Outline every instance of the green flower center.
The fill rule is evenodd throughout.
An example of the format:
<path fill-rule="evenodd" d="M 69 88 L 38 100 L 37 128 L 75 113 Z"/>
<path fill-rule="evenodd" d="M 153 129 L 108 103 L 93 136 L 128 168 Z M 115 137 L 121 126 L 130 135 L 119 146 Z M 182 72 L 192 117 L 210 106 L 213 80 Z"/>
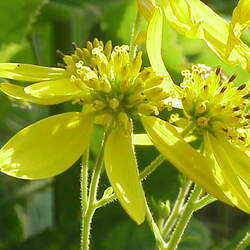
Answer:
<path fill-rule="evenodd" d="M 183 89 L 183 93 L 182 103 L 184 108 L 184 112 L 187 119 L 195 123 L 198 131 L 209 130 L 212 134 L 225 136 L 229 139 L 239 141 L 245 141 L 245 137 L 244 130 L 249 128 L 249 114 L 247 113 L 249 109 L 249 84 L 244 84 L 237 88 L 233 86 L 234 76 L 225 80 L 220 72 L 220 69 L 212 70 L 198 66 L 193 66 L 191 70 L 187 70 L 183 71 L 184 79 L 181 85 Z"/>
<path fill-rule="evenodd" d="M 138 114 L 142 114 L 147 115 L 153 113 L 157 115 L 167 105 L 164 101 L 169 95 L 163 90 L 162 85 L 164 78 L 155 74 L 152 68 L 145 68 L 141 70 L 142 60 L 142 54 L 140 51 L 133 60 L 129 55 L 129 47 L 125 45 L 112 47 L 111 41 L 104 44 L 96 39 L 92 43 L 88 41 L 86 48 L 76 48 L 74 54 L 63 58 L 66 64 L 66 71 L 72 82 L 82 90 L 76 102 L 83 104 L 90 104 L 97 114 L 107 114 L 116 115 L 125 112 L 129 117 Z"/>

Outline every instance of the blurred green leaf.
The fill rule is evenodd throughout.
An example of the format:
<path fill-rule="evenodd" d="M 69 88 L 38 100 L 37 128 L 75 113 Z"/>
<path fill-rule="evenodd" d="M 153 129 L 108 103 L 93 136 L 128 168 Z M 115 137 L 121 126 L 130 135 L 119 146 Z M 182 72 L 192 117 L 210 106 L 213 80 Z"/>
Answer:
<path fill-rule="evenodd" d="M 12 42 L 19 43 L 23 41 L 23 39 L 27 34 L 31 28 L 31 26 L 35 21 L 38 14 L 42 6 L 48 2 L 48 0 L 13 0 L 9 1 L 0 1 L 0 9 L 5 11 L 1 11 L 0 20 L 0 27 L 1 25 L 0 34 L 0 44 Z"/>
<path fill-rule="evenodd" d="M 136 14 L 136 1 L 126 0 L 125 0 L 121 2 L 113 2 L 115 3 L 109 5 L 109 8 L 106 8 L 106 9 L 103 16 L 101 24 L 102 31 L 104 32 L 105 40 L 114 40 L 120 43 L 124 43 L 129 44 L 132 27 L 135 20 Z"/>
<path fill-rule="evenodd" d="M 206 250 L 210 249 L 211 243 L 212 243 L 211 234 L 206 224 L 198 220 L 193 218 L 188 226 L 184 235 L 182 239 L 182 241 L 178 249 L 181 250 Z"/>

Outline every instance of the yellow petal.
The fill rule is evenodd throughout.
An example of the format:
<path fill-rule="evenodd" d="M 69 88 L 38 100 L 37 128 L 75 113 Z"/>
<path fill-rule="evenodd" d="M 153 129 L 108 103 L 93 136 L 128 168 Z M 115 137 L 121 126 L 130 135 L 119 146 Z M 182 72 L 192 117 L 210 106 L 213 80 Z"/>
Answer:
<path fill-rule="evenodd" d="M 49 81 L 41 82 L 30 85 L 24 89 L 25 92 L 33 96 L 43 98 L 43 97 L 64 96 L 73 96 L 78 94 L 81 93 L 81 89 L 76 86 L 69 78 L 64 78 L 66 79 L 61 79 L 53 81 Z"/>
<path fill-rule="evenodd" d="M 125 134 L 122 128 L 116 126 L 111 132 L 106 142 L 104 155 L 106 171 L 111 184 L 116 195 L 119 201 L 124 209 L 133 220 L 140 224 L 144 221 L 146 208 L 145 203 L 144 191 L 143 190 L 139 178 L 135 156 L 133 149 L 131 135 Z"/>
<path fill-rule="evenodd" d="M 9 63 L 0 63 L 0 77 L 10 79 L 26 81 L 40 81 L 53 80 L 63 78 L 65 77 L 65 70 L 61 68 L 50 67 L 46 67 L 34 65 L 25 64 Z"/>
<path fill-rule="evenodd" d="M 141 14 L 149 21 L 151 18 L 153 14 L 154 9 L 156 5 L 154 0 L 137 0 L 138 7 Z"/>
<path fill-rule="evenodd" d="M 27 93 L 24 92 L 24 87 L 22 86 L 17 85 L 9 83 L 0 83 L 0 91 L 4 92 L 4 93 L 13 98 L 29 102 L 41 105 L 52 105 L 61 103 L 70 100 L 70 97 L 66 96 L 67 97 L 61 97 L 41 98 L 37 98 L 27 94 Z"/>
<path fill-rule="evenodd" d="M 210 166 L 215 179 L 217 183 L 221 188 L 226 196 L 230 199 L 233 204 L 245 212 L 250 213 L 250 191 L 247 185 L 239 178 L 238 178 L 236 170 L 237 166 L 233 165 L 233 161 L 230 160 L 231 155 L 229 155 L 230 151 L 228 152 L 223 147 L 224 144 L 220 144 L 221 140 L 219 140 L 209 133 L 207 132 L 204 136 L 204 141 L 205 151 L 206 157 L 210 159 Z"/>
<path fill-rule="evenodd" d="M 149 146 L 153 145 L 151 140 L 150 139 L 147 134 L 134 134 L 133 133 L 132 138 L 133 145 L 140 145 L 145 146 L 148 145 L 146 146 L 150 145 Z"/>
<path fill-rule="evenodd" d="M 238 63 L 242 65 L 248 69 L 248 72 L 250 72 L 250 48 L 240 40 L 240 35 L 241 37 L 242 32 L 250 26 L 250 19 L 249 15 L 250 11 L 250 1 L 248 0 L 240 0 L 237 5 L 233 12 L 232 18 L 229 27 L 229 34 L 227 44 L 226 58 L 229 60 L 233 57 L 234 59 L 235 55 L 235 51 L 239 50 L 242 54 L 242 57 L 238 57 L 235 59 L 238 59 Z"/>
<path fill-rule="evenodd" d="M 2 172 L 14 177 L 26 179 L 37 179 L 51 177 L 61 173 L 70 167 L 80 156 L 84 151 L 89 142 L 92 130 L 92 120 L 91 116 L 82 116 L 82 114 L 78 112 L 70 112 L 47 118 L 32 124 L 19 132 L 15 135 L 4 145 L 0 151 L 0 168 Z"/>
<path fill-rule="evenodd" d="M 250 157 L 245 153 L 239 149 L 223 139 L 217 138 L 222 148 L 224 148 L 226 153 L 230 156 L 229 160 L 233 163 L 232 164 L 234 170 L 241 179 L 246 182 L 249 187 L 250 187 Z"/>
<path fill-rule="evenodd" d="M 209 170 L 208 161 L 188 144 L 182 139 L 173 126 L 166 122 L 162 120 L 155 117 L 142 117 L 143 124 L 153 143 L 166 159 L 183 173 L 200 186 L 204 188 L 204 190 L 216 197 L 218 199 L 228 204 L 232 205 L 231 201 L 226 197 L 215 182 Z"/>
<path fill-rule="evenodd" d="M 167 71 L 161 56 L 161 51 L 162 35 L 163 17 L 161 9 L 158 7 L 156 8 L 155 9 L 154 14 L 149 24 L 147 34 L 147 41 L 146 45 L 149 59 L 152 67 L 156 73 L 156 74 L 161 75 L 167 76 L 167 80 L 172 82 L 172 80 Z"/>
<path fill-rule="evenodd" d="M 146 46 L 149 59 L 152 67 L 156 73 L 158 75 L 162 75 L 165 79 L 161 87 L 167 91 L 167 92 L 174 93 L 178 95 L 179 90 L 178 86 L 174 84 L 166 68 L 162 59 L 161 52 L 162 35 L 163 17 L 161 9 L 158 7 L 156 8 L 155 9 L 154 14 L 149 24 L 147 33 L 147 37 Z M 168 100 L 174 103 L 178 104 L 178 100 L 172 98 Z M 179 101 L 178 108 L 180 104 L 180 102 Z"/>
<path fill-rule="evenodd" d="M 224 61 L 229 64 L 234 65 L 240 65 L 244 69 L 250 73 L 249 53 L 249 49 L 241 42 L 236 45 L 231 52 L 230 57 L 228 54 L 227 49 L 229 33 L 229 27 L 228 23 L 205 4 L 199 0 L 163 0 L 163 7 L 166 19 L 175 30 L 179 33 L 191 38 L 196 39 L 200 39 L 204 40 L 209 47 Z M 245 17 L 248 12 L 246 11 Z M 232 37 L 230 34 L 230 40 Z"/>

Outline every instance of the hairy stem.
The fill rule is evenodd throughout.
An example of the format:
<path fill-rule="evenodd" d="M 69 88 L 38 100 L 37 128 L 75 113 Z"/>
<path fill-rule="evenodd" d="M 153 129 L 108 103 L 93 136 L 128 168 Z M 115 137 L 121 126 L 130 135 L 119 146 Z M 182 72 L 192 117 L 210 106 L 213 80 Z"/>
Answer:
<path fill-rule="evenodd" d="M 148 203 L 146 206 L 147 210 L 146 211 L 146 217 L 149 225 L 151 229 L 154 234 L 156 242 L 157 245 L 159 250 L 164 250 L 165 248 L 165 242 L 157 225 L 155 222 L 150 210 L 148 206 Z"/>
<path fill-rule="evenodd" d="M 190 189 L 192 183 L 189 179 L 185 178 L 185 179 L 179 190 L 179 192 L 178 196 L 176 200 L 173 208 L 170 215 L 167 220 L 164 224 L 162 230 L 162 235 L 165 237 L 163 238 L 167 238 L 167 237 L 173 228 L 183 207 L 186 197 Z"/>
<path fill-rule="evenodd" d="M 91 224 L 94 213 L 96 209 L 95 203 L 99 180 L 100 177 L 103 164 L 104 145 L 106 138 L 106 133 L 105 133 L 100 150 L 98 154 L 94 168 L 92 173 L 88 196 L 87 199 L 86 207 L 81 211 L 83 211 L 82 216 L 82 220 L 81 241 L 81 250 L 88 250 L 89 248 L 90 234 Z M 82 201 L 87 198 L 86 197 L 86 190 L 85 186 L 82 190 L 81 195 L 82 195 L 81 199 Z M 84 173 L 81 177 L 86 178 L 85 174 Z M 82 182 L 83 184 L 83 179 Z"/>
<path fill-rule="evenodd" d="M 195 210 L 195 208 L 194 204 L 199 198 L 202 191 L 203 190 L 199 187 L 195 185 L 195 186 L 190 196 L 183 209 L 183 211 L 180 216 L 176 226 L 172 235 L 171 236 L 169 241 L 168 244 L 167 250 L 176 250 L 181 240 L 183 234 Z"/>
<path fill-rule="evenodd" d="M 250 241 L 250 233 L 247 233 L 245 236 L 240 242 L 235 249 L 236 250 L 242 250 L 247 249 L 245 248 L 249 245 Z"/>

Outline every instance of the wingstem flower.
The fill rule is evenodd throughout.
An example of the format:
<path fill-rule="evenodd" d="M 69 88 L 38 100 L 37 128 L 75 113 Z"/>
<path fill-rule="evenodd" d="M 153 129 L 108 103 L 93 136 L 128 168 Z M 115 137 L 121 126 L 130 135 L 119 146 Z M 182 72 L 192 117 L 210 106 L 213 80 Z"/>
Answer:
<path fill-rule="evenodd" d="M 37 122 L 23 129 L 9 140 L 0 151 L 0 167 L 2 172 L 15 177 L 27 179 L 35 179 L 51 177 L 64 171 L 76 161 L 85 150 L 89 143 L 94 123 L 100 123 L 104 126 L 109 128 L 110 133 L 105 144 L 104 157 L 106 172 L 114 190 L 122 206 L 137 223 L 142 223 L 145 216 L 145 201 L 143 189 L 139 180 L 136 160 L 132 143 L 132 118 L 153 114 L 157 115 L 164 108 L 169 107 L 169 102 L 164 100 L 170 95 L 165 91 L 164 76 L 157 76 L 151 68 L 141 69 L 142 61 L 142 53 L 138 52 L 134 59 L 129 59 L 129 47 L 125 45 L 112 47 L 110 40 L 105 45 L 96 39 L 92 43 L 88 42 L 86 48 L 77 48 L 72 56 L 64 56 L 65 68 L 51 68 L 32 65 L 5 63 L 0 65 L 0 76 L 11 79 L 27 81 L 35 81 L 36 83 L 23 87 L 9 83 L 0 83 L 0 90 L 12 97 L 39 104 L 48 105 L 64 102 L 70 100 L 74 103 L 83 104 L 84 108 L 82 112 L 70 112 L 50 117 Z"/>
<path fill-rule="evenodd" d="M 192 39 L 200 39 L 204 40 L 210 49 L 223 61 L 231 65 L 239 65 L 248 72 L 250 72 L 250 49 L 240 38 L 242 33 L 250 24 L 249 12 L 250 4 L 249 0 L 240 0 L 233 13 L 230 24 L 229 24 L 205 4 L 199 0 L 161 0 L 157 1 L 151 0 L 137 0 L 139 11 L 147 20 L 150 24 L 155 11 L 159 8 L 163 11 L 165 20 L 170 24 L 175 31 Z M 161 25 L 159 22 L 159 29 L 161 29 Z M 160 41 L 157 45 L 160 46 Z"/>
<path fill-rule="evenodd" d="M 240 150 L 241 146 L 249 147 L 248 138 L 249 135 L 248 130 L 250 126 L 249 119 L 249 94 L 250 84 L 248 83 L 242 85 L 237 88 L 232 86 L 233 77 L 226 81 L 221 79 L 219 69 L 211 71 L 203 67 L 193 66 L 192 70 L 187 70 L 183 71 L 184 79 L 181 85 L 183 92 L 182 104 L 183 104 L 185 118 L 181 118 L 175 117 L 172 121 L 179 126 L 191 126 L 191 131 L 201 138 L 204 155 L 209 162 L 206 167 L 199 163 L 193 163 L 195 166 L 191 169 L 182 168 L 178 166 L 178 162 L 174 162 L 168 154 L 165 147 L 169 147 L 169 140 L 166 138 L 169 132 L 164 127 L 172 125 L 166 124 L 162 124 L 158 121 L 149 121 L 145 117 L 146 128 L 153 142 L 158 148 L 173 164 L 197 183 L 204 187 L 206 191 L 210 192 L 197 177 L 204 171 L 210 175 L 221 189 L 226 197 L 236 206 L 245 212 L 250 213 L 250 192 L 249 188 L 250 182 L 250 159 L 245 152 Z M 152 127 L 148 127 L 150 123 Z"/>
<path fill-rule="evenodd" d="M 153 143 L 166 158 L 169 161 L 182 172 L 199 185 L 203 187 L 205 191 L 213 195 L 218 199 L 231 205 L 235 205 L 244 211 L 250 213 L 250 209 L 249 190 L 245 183 L 249 184 L 249 158 L 243 151 L 249 152 L 249 114 L 246 114 L 247 107 L 249 110 L 249 83 L 243 85 L 237 90 L 232 87 L 233 78 L 228 82 L 224 82 L 222 86 L 218 86 L 218 82 L 219 72 L 210 74 L 209 70 L 199 77 L 195 74 L 188 71 L 184 72 L 189 78 L 182 85 L 183 88 L 186 82 L 195 82 L 195 84 L 178 92 L 180 95 L 184 93 L 186 99 L 182 99 L 182 106 L 184 106 L 185 114 L 189 114 L 186 110 L 200 99 L 204 98 L 200 89 L 202 85 L 206 82 L 210 92 L 215 94 L 217 99 L 210 98 L 209 110 L 213 115 L 222 113 L 219 119 L 218 119 L 211 124 L 214 130 L 228 132 L 224 135 L 224 139 L 217 135 L 216 139 L 214 133 L 208 133 L 211 129 L 201 130 L 205 132 L 202 137 L 204 139 L 206 159 L 200 155 L 196 156 L 197 152 L 189 151 L 191 146 L 186 143 L 177 132 L 176 128 L 167 122 L 158 119 L 154 117 L 144 117 L 142 120 L 146 130 Z M 149 58 L 153 68 L 159 72 L 167 72 L 161 57 L 161 49 L 156 42 L 161 41 L 163 16 L 161 8 L 155 7 L 154 13 L 150 21 L 147 37 L 147 46 L 149 53 Z M 191 112 L 188 119 L 180 118 L 176 115 L 172 115 L 170 121 L 174 121 L 177 126 L 185 127 L 184 132 L 191 130 L 198 125 L 203 126 L 211 123 L 210 118 L 195 115 Z M 216 152 L 211 145 L 211 139 L 213 144 L 219 139 L 217 146 L 228 148 L 225 152 L 219 149 Z M 208 101 L 204 99 L 197 111 L 203 113 Z M 237 147 L 234 146 L 225 139 L 227 135 L 233 143 L 237 143 Z M 231 185 L 232 181 L 238 185 Z M 226 152 L 230 152 L 230 158 Z M 225 109 L 221 108 L 221 104 Z M 231 164 L 235 164 L 234 168 Z M 244 149 L 242 151 L 238 148 Z"/>

